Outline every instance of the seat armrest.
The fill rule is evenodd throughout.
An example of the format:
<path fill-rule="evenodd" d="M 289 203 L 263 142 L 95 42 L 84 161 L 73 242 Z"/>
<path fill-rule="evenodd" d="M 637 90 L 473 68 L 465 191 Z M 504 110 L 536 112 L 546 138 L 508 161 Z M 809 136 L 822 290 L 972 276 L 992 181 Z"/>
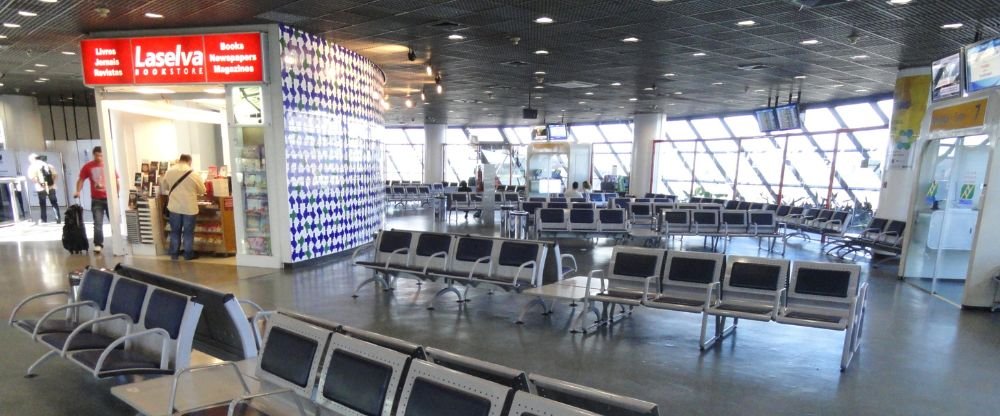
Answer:
<path fill-rule="evenodd" d="M 578 264 L 575 258 L 572 254 L 561 254 L 560 259 L 562 260 L 567 259 L 571 260 L 573 265 L 571 270 L 566 273 L 575 273 L 578 269 Z M 560 280 L 562 280 L 564 274 L 560 269 L 559 274 Z"/>
<path fill-rule="evenodd" d="M 253 332 L 259 349 L 264 345 L 263 340 L 262 331 L 260 330 L 261 322 L 264 322 L 277 312 L 273 310 L 269 311 L 262 310 L 255 314 L 251 321 L 251 329 Z"/>
<path fill-rule="evenodd" d="M 718 297 L 713 297 L 713 295 L 717 295 L 717 289 L 721 288 L 721 282 L 713 282 L 709 284 L 706 290 L 706 300 L 705 307 L 709 307 L 714 305 L 718 303 Z"/>
<path fill-rule="evenodd" d="M 514 280 L 514 286 L 518 288 L 518 281 L 522 271 L 527 267 L 531 266 L 534 269 L 537 265 L 536 261 L 532 260 L 524 263 L 520 265 L 515 275 Z M 534 282 L 534 276 L 532 276 L 532 284 L 537 286 L 539 282 Z"/>
<path fill-rule="evenodd" d="M 787 292 L 787 288 L 783 288 L 778 291 L 775 297 L 774 302 L 774 307 L 771 314 L 772 316 L 772 320 L 775 320 L 784 303 L 786 296 Z"/>
<path fill-rule="evenodd" d="M 107 322 L 118 320 L 128 320 L 132 318 L 126 314 L 113 314 L 115 315 L 106 316 L 93 319 L 83 323 L 77 327 L 68 335 L 60 352 L 61 356 L 66 357 L 69 348 L 75 338 L 86 329 L 98 323 Z M 33 339 L 37 340 L 37 335 L 33 333 Z"/>
<path fill-rule="evenodd" d="M 596 274 L 601 276 L 601 290 L 602 292 L 606 290 L 604 283 L 603 277 L 604 271 L 599 269 L 595 269 L 590 272 L 587 277 L 586 292 L 586 298 L 589 299 L 591 295 L 590 296 L 590 291 L 592 283 L 591 283 Z"/>
<path fill-rule="evenodd" d="M 169 364 L 169 357 L 167 353 L 169 346 L 168 340 L 171 339 L 169 333 L 165 330 L 161 328 L 153 328 L 123 336 L 115 340 L 107 347 L 103 350 L 96 363 L 93 370 L 95 377 L 99 375 L 105 361 L 110 353 L 126 342 L 134 339 L 151 335 L 158 335 L 162 336 L 161 342 L 160 363 L 160 369 L 166 369 Z"/>
<path fill-rule="evenodd" d="M 59 306 L 50 310 L 39 319 L 36 324 L 32 334 L 32 338 L 37 341 L 38 331 L 42 324 L 52 317 L 55 314 L 64 310 L 77 309 L 84 306 L 90 306 L 96 309 L 98 305 L 92 301 L 81 301 Z"/>
<path fill-rule="evenodd" d="M 355 249 L 352 255 L 351 260 L 352 263 L 356 263 L 357 258 L 362 251 L 372 248 L 374 246 L 374 242 L 370 242 L 360 246 Z"/>
<path fill-rule="evenodd" d="M 385 268 L 388 268 L 394 256 L 398 254 L 408 254 L 409 249 L 407 248 L 409 247 L 405 247 L 397 249 L 391 252 L 388 257 L 385 264 Z"/>
<path fill-rule="evenodd" d="M 177 371 L 172 377 L 172 381 L 169 399 L 168 400 L 168 409 L 171 415 L 176 413 L 175 407 L 178 383 L 181 376 L 186 373 L 193 373 L 197 371 L 202 371 L 222 367 L 229 367 L 234 371 L 243 389 L 243 395 L 250 394 L 250 389 L 237 363 L 230 361 L 197 367 L 190 367 Z"/>
<path fill-rule="evenodd" d="M 468 279 L 468 280 L 472 280 L 477 267 L 481 264 L 487 263 L 491 260 L 491 256 L 485 256 L 476 260 L 471 268 L 469 272 Z"/>
<path fill-rule="evenodd" d="M 658 277 L 656 276 L 658 275 L 652 275 L 645 278 L 644 279 L 644 283 L 643 296 L 640 302 L 645 302 L 647 298 L 648 300 L 649 290 L 649 286 L 652 280 Z"/>
<path fill-rule="evenodd" d="M 69 291 L 52 291 L 50 292 L 45 292 L 32 295 L 24 299 L 17 304 L 12 311 L 8 321 L 8 324 L 12 326 L 18 312 L 22 308 L 30 302 L 34 300 L 46 297 L 58 295 L 65 295 L 67 299 L 71 299 L 73 297 Z"/>
<path fill-rule="evenodd" d="M 431 262 L 434 258 L 441 257 L 446 259 L 448 254 L 447 252 L 443 251 L 439 252 L 437 252 L 428 257 L 428 258 L 423 269 L 423 274 L 427 275 L 426 274 Z"/>

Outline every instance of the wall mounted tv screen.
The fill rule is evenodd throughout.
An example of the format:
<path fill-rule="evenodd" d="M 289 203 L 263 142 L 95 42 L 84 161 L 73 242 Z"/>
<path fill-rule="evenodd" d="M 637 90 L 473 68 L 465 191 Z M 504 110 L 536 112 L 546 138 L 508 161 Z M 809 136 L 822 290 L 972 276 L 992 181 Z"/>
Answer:
<path fill-rule="evenodd" d="M 799 104 L 788 104 L 788 105 L 776 107 L 775 112 L 777 120 L 778 130 L 786 130 L 799 129 L 802 127 L 800 113 L 801 115 Z"/>
<path fill-rule="evenodd" d="M 937 101 L 960 96 L 962 91 L 962 75 L 961 54 L 956 53 L 947 57 L 934 61 L 932 65 L 932 101 Z"/>
<path fill-rule="evenodd" d="M 769 132 L 778 130 L 778 122 L 775 110 L 774 108 L 766 108 L 757 110 L 756 110 L 754 114 L 761 132 Z"/>
<path fill-rule="evenodd" d="M 976 43 L 965 48 L 966 64 L 966 90 L 970 93 L 994 87 L 1000 86 L 1000 38 Z"/>
<path fill-rule="evenodd" d="M 557 125 L 553 124 L 548 126 L 548 135 L 549 139 L 554 140 L 563 140 L 567 138 L 568 134 L 566 125 Z"/>

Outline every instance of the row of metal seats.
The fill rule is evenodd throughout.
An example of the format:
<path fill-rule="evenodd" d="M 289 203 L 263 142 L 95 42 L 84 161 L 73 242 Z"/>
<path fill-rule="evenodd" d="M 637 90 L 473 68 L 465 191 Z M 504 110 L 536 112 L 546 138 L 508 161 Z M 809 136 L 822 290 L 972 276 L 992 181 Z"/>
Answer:
<path fill-rule="evenodd" d="M 534 211 L 536 233 L 541 237 L 545 236 L 555 238 L 563 237 L 578 238 L 623 237 L 627 235 L 630 227 L 623 209 L 596 209 L 592 206 L 586 207 L 578 207 L 574 203 L 572 209 L 558 208 L 552 208 L 550 203 L 548 208 L 538 208 Z"/>
<path fill-rule="evenodd" d="M 387 186 L 385 189 L 386 201 L 401 204 L 408 202 L 417 202 L 422 203 L 429 202 L 433 195 L 443 193 L 443 188 L 440 183 L 430 185 L 407 185 Z"/>
<path fill-rule="evenodd" d="M 457 296 L 460 303 L 468 301 L 467 293 L 470 288 L 485 285 L 519 293 L 526 288 L 537 287 L 543 285 L 548 251 L 552 248 L 555 269 L 560 276 L 576 269 L 576 262 L 572 255 L 559 253 L 558 246 L 547 242 L 405 230 L 383 230 L 376 235 L 372 259 L 363 261 L 360 256 L 370 248 L 366 246 L 357 248 L 352 257 L 353 264 L 372 270 L 374 275 L 360 284 L 355 291 L 355 298 L 360 288 L 374 281 L 387 290 L 395 287 L 395 280 L 401 277 L 410 277 L 423 281 L 441 281 L 446 284 L 427 304 L 428 309 L 434 309 L 433 302 L 439 297 L 450 292 Z M 563 260 L 570 262 L 573 266 L 563 269 Z M 459 292 L 455 285 L 465 286 L 465 293 Z"/>
<path fill-rule="evenodd" d="M 857 235 L 834 239 L 827 243 L 826 253 L 842 258 L 859 253 L 864 253 L 873 256 L 887 256 L 879 262 L 897 258 L 901 255 L 903 239 L 906 223 L 901 221 L 875 217 L 869 223 L 862 232 Z"/>
<path fill-rule="evenodd" d="M 842 236 L 850 225 L 851 215 L 850 211 L 828 209 L 793 207 L 787 214 L 782 217 L 789 230 L 794 230 L 795 232 L 788 234 L 787 238 L 798 236 L 809 239 L 809 234 L 817 234 L 822 237 L 829 236 Z"/>
<path fill-rule="evenodd" d="M 855 264 L 811 262 L 725 255 L 720 253 L 691 252 L 616 246 L 607 270 L 594 270 L 588 275 L 588 293 L 599 286 L 600 290 L 587 297 L 587 311 L 599 315 L 595 325 L 612 324 L 616 319 L 629 315 L 636 306 L 703 314 L 699 346 L 703 349 L 711 347 L 734 330 L 739 319 L 766 321 L 841 331 L 845 331 L 841 365 L 842 370 L 846 369 L 859 346 L 867 294 L 867 282 L 860 282 L 861 267 Z M 708 336 L 709 317 L 715 318 L 714 335 Z M 604 308 L 599 314 L 593 302 L 603 303 Z M 733 318 L 733 326 L 726 327 L 726 318 Z M 583 312 L 580 329 L 585 332 L 592 328 L 582 326 Z"/>
<path fill-rule="evenodd" d="M 88 268 L 81 278 L 78 295 L 74 297 L 70 291 L 53 291 L 30 296 L 15 306 L 8 323 L 50 350 L 29 367 L 27 374 L 32 376 L 37 367 L 51 358 L 59 356 L 85 369 L 97 378 L 139 374 L 171 374 L 189 366 L 196 329 L 204 306 L 196 298 L 106 271 Z M 49 297 L 64 297 L 68 303 L 49 310 L 38 318 L 25 318 L 17 316 L 21 310 L 33 302 Z M 248 325 L 244 316 L 244 325 Z"/>
<path fill-rule="evenodd" d="M 592 416 L 597 415 L 656 416 L 659 412 L 656 404 L 609 393 L 588 387 L 525 372 L 434 348 L 427 348 L 405 341 L 286 311 L 279 311 L 269 315 L 266 321 L 267 332 L 262 353 L 255 370 L 255 378 L 266 381 L 261 392 L 252 392 L 238 366 L 230 363 L 220 365 L 234 370 L 234 386 L 242 386 L 243 392 L 228 403 L 181 411 L 176 413 L 194 415 L 228 408 L 230 414 L 259 414 L 264 408 L 270 415 L 293 414 L 392 415 L 407 416 L 468 415 L 503 416 Z M 176 399 L 176 391 L 170 398 L 171 411 Z"/>

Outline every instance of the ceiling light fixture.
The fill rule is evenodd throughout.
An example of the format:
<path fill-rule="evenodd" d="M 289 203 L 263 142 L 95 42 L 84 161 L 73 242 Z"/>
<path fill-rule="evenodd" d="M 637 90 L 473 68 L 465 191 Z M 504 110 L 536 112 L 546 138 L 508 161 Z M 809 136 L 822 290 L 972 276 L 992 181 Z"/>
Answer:
<path fill-rule="evenodd" d="M 461 35 L 457 34 L 452 34 L 448 36 L 448 39 L 453 40 L 461 40 L 465 39 L 465 37 Z"/>
<path fill-rule="evenodd" d="M 433 69 L 431 65 L 427 65 L 426 68 L 426 72 L 428 76 L 429 76 L 433 75 Z"/>
<path fill-rule="evenodd" d="M 589 96 L 594 95 L 594 93 L 592 92 L 587 92 L 584 94 Z"/>
<path fill-rule="evenodd" d="M 746 27 L 753 26 L 757 24 L 758 23 L 753 20 L 744 20 L 742 21 L 736 22 L 737 26 Z"/>
<path fill-rule="evenodd" d="M 629 101 L 636 101 L 639 99 L 635 97 L 631 97 L 633 98 L 629 98 Z"/>
<path fill-rule="evenodd" d="M 830 86 L 832 88 L 840 88 L 844 86 L 843 84 L 835 84 Z"/>
<path fill-rule="evenodd" d="M 40 2 L 47 3 L 56 3 L 59 1 L 57 0 L 39 0 Z"/>
<path fill-rule="evenodd" d="M 535 70 L 534 75 L 546 75 L 546 72 L 544 71 L 536 71 Z"/>
<path fill-rule="evenodd" d="M 533 88 L 536 89 L 544 89 L 544 86 L 540 85 L 537 85 Z"/>
<path fill-rule="evenodd" d="M 962 28 L 965 25 L 962 23 L 950 23 L 952 24 L 947 24 L 941 25 L 941 29 L 946 29 L 950 30 Z"/>
<path fill-rule="evenodd" d="M 6 35 L 0 35 L 0 39 L 6 39 L 9 37 Z"/>
<path fill-rule="evenodd" d="M 39 67 L 43 68 L 48 66 L 49 65 L 38 63 L 34 64 L 35 67 Z"/>
<path fill-rule="evenodd" d="M 712 83 L 712 85 L 719 86 L 724 85 L 724 82 L 716 82 Z"/>
<path fill-rule="evenodd" d="M 18 28 L 22 27 L 18 24 L 12 23 L 3 23 L 3 26 L 7 28 Z"/>
<path fill-rule="evenodd" d="M 541 16 L 543 17 L 539 17 L 534 20 L 535 23 L 544 24 L 550 24 L 554 22 L 555 21 L 551 18 L 546 16 Z"/>
<path fill-rule="evenodd" d="M 33 69 L 26 69 L 25 72 L 32 73 L 37 72 Z"/>
<path fill-rule="evenodd" d="M 422 91 L 421 93 L 421 101 L 427 102 L 426 101 L 426 96 Z"/>
<path fill-rule="evenodd" d="M 805 45 L 815 45 L 821 43 L 819 40 L 815 39 L 808 39 L 800 42 L 800 44 Z"/>
<path fill-rule="evenodd" d="M 145 17 L 153 19 L 160 19 L 164 17 L 163 15 L 155 13 L 148 12 L 144 14 Z"/>
<path fill-rule="evenodd" d="M 854 91 L 860 93 L 865 93 L 871 91 L 868 89 L 861 88 L 863 89 L 858 89 Z"/>
<path fill-rule="evenodd" d="M 581 101 L 577 103 L 581 105 L 587 104 L 586 103 L 585 101 Z"/>
<path fill-rule="evenodd" d="M 870 55 L 866 55 L 862 54 L 863 55 L 856 55 L 851 57 L 852 60 L 859 60 L 868 59 Z"/>
<path fill-rule="evenodd" d="M 18 10 L 18 14 L 25 17 L 33 17 L 37 16 L 37 13 L 32 12 L 23 10 L 19 11 Z"/>
<path fill-rule="evenodd" d="M 672 94 L 676 95 L 683 95 L 683 92 L 681 91 L 677 91 Z"/>
<path fill-rule="evenodd" d="M 619 82 L 614 82 L 609 85 L 613 86 L 619 86 L 623 85 Z"/>
<path fill-rule="evenodd" d="M 76 53 L 71 51 L 62 51 L 61 53 L 64 55 L 76 55 Z"/>
<path fill-rule="evenodd" d="M 665 77 L 674 77 L 677 75 L 674 73 L 666 73 L 662 75 Z"/>
<path fill-rule="evenodd" d="M 411 108 L 413 107 L 413 103 L 411 99 L 408 95 L 404 103 L 407 108 Z"/>
<path fill-rule="evenodd" d="M 886 3 L 893 5 L 904 5 L 909 3 L 913 0 L 890 0 Z"/>
<path fill-rule="evenodd" d="M 697 53 L 693 53 L 692 56 L 697 57 L 703 57 L 707 55 L 706 53 L 702 52 L 695 52 Z"/>
<path fill-rule="evenodd" d="M 548 55 L 549 53 L 550 52 L 544 49 L 540 49 L 533 52 L 537 55 Z"/>
<path fill-rule="evenodd" d="M 763 89 L 756 89 L 758 90 L 754 90 L 754 92 L 758 93 L 765 92 L 767 91 Z"/>
<path fill-rule="evenodd" d="M 443 93 L 443 86 L 439 84 L 436 87 L 436 91 L 439 95 Z"/>
<path fill-rule="evenodd" d="M 639 42 L 639 38 L 632 36 L 634 37 L 629 37 L 622 39 L 622 42 L 630 43 L 634 43 Z"/>
<path fill-rule="evenodd" d="M 794 77 L 796 79 L 805 79 L 808 77 L 804 75 L 799 75 Z"/>

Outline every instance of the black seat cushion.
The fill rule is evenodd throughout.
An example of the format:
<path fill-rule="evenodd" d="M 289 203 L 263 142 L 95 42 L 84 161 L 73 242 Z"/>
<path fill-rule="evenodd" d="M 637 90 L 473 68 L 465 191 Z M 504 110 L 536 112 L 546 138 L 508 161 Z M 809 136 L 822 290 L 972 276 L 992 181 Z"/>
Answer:
<path fill-rule="evenodd" d="M 636 290 L 614 289 L 610 289 L 606 291 L 599 294 L 599 296 L 603 296 L 619 298 L 633 300 L 641 300 L 643 297 L 643 292 Z"/>
<path fill-rule="evenodd" d="M 72 343 L 68 349 L 70 351 L 74 351 L 94 349 L 102 350 L 109 346 L 115 340 L 106 336 L 89 332 L 82 332 L 73 338 Z M 40 338 L 41 341 L 57 349 L 63 349 L 70 333 L 53 333 L 44 335 Z"/>
<path fill-rule="evenodd" d="M 77 324 L 64 319 L 47 319 L 38 330 L 38 334 L 43 334 L 61 332 L 72 332 L 75 328 Z M 37 324 L 37 320 L 20 320 L 13 322 L 15 326 L 28 332 L 32 332 L 35 331 Z"/>
<path fill-rule="evenodd" d="M 659 296 L 651 300 L 655 303 L 662 304 L 673 304 L 687 306 L 699 306 L 704 304 L 704 300 L 687 299 L 668 296 Z"/>
<path fill-rule="evenodd" d="M 128 374 L 173 374 L 173 369 L 161 370 L 159 367 L 159 360 L 154 360 L 148 357 L 132 352 L 120 350 L 113 350 L 107 357 L 102 365 L 101 374 L 111 373 Z M 94 369 L 102 353 L 102 350 L 90 350 L 73 353 L 72 357 L 79 362 L 90 369 Z"/>
<path fill-rule="evenodd" d="M 715 309 L 726 311 L 740 312 L 758 314 L 766 314 L 772 312 L 773 308 L 772 307 L 757 305 L 733 304 L 723 304 L 716 307 Z"/>
<path fill-rule="evenodd" d="M 793 311 L 786 314 L 785 316 L 789 318 L 795 319 L 808 320 L 820 322 L 832 323 L 836 323 L 840 322 L 842 318 L 835 316 L 817 314 L 811 313 L 801 312 L 797 312 Z"/>

